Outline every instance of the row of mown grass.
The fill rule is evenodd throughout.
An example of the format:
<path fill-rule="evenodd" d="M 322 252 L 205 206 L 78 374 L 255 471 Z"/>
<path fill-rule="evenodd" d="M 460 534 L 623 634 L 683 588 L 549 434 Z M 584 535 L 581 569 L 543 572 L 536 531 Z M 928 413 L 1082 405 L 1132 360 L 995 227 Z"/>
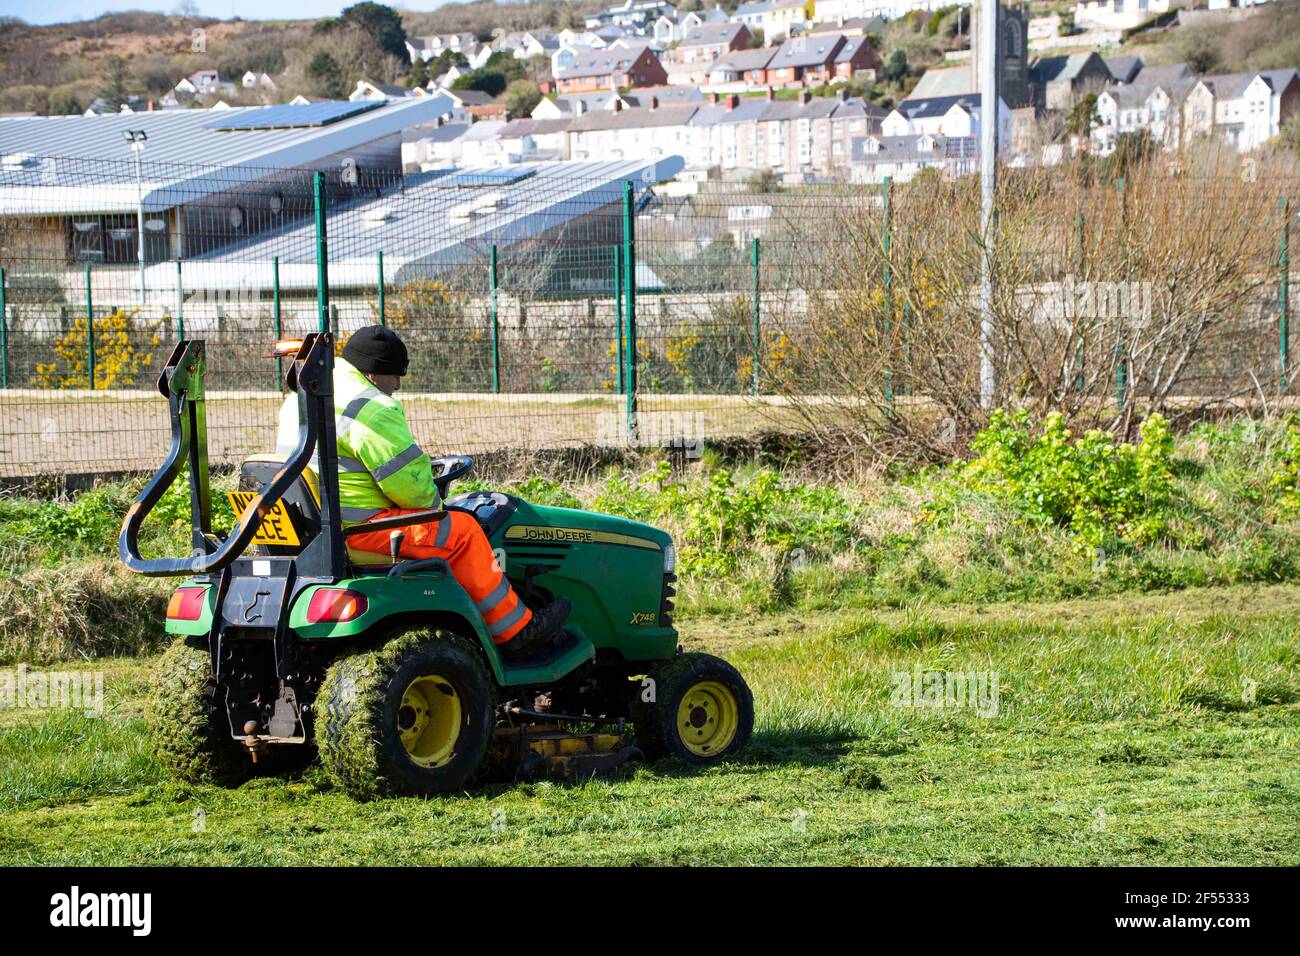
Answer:
<path fill-rule="evenodd" d="M 1300 586 L 1194 589 L 1174 595 L 1128 595 L 1056 603 L 873 611 L 779 611 L 747 623 L 699 615 L 683 623 L 686 646 L 726 655 L 744 673 L 754 689 L 757 719 L 755 738 L 743 753 L 703 772 L 672 761 L 633 767 L 597 781 L 494 785 L 446 798 L 355 802 L 330 787 L 318 767 L 292 779 L 257 779 L 233 791 L 166 780 L 147 750 L 140 712 L 153 656 L 107 662 L 106 718 L 88 718 L 77 712 L 0 716 L 0 863 L 234 865 L 493 863 L 844 864 L 1297 864 L 1300 654 L 1294 617 Z M 893 674 L 918 670 L 998 673 L 998 707 L 983 717 L 969 707 L 922 709 L 892 703 Z"/>
<path fill-rule="evenodd" d="M 1098 432 L 1072 437 L 1056 417 L 1037 424 L 1018 414 L 998 414 L 973 443 L 968 461 L 845 486 L 800 477 L 799 463 L 724 462 L 712 453 L 678 473 L 664 461 L 642 468 L 616 466 L 578 484 L 538 477 L 469 480 L 460 489 L 503 487 L 530 500 L 626 515 L 667 528 L 678 542 L 683 615 L 745 613 L 789 608 L 904 607 L 920 603 L 1001 602 L 1297 579 L 1300 575 L 1300 426 L 1294 420 L 1203 425 L 1176 438 L 1158 417 L 1146 422 L 1139 442 L 1123 445 Z M 140 483 L 107 483 L 66 501 L 0 496 L 0 661 L 45 661 L 156 650 L 168 582 L 142 579 L 124 571 L 114 557 L 119 523 Z M 157 510 L 143 546 L 152 553 L 181 553 L 187 543 L 188 493 L 178 483 Z M 228 527 L 232 517 L 223 495 L 230 476 L 213 481 L 216 524 Z"/>

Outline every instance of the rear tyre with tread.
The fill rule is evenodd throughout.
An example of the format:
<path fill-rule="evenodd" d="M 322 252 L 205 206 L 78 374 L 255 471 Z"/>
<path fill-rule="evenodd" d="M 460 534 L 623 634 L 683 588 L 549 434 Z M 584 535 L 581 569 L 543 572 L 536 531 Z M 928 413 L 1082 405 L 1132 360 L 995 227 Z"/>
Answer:
<path fill-rule="evenodd" d="M 390 795 L 436 795 L 461 791 L 481 768 L 489 749 L 493 730 L 494 693 L 485 661 L 472 645 L 458 637 L 418 629 L 395 638 L 377 648 L 341 657 L 331 664 L 317 698 L 315 732 L 322 765 L 332 782 L 354 798 L 367 799 Z"/>
<path fill-rule="evenodd" d="M 747 744 L 752 734 L 754 716 L 752 695 L 743 677 L 732 665 L 717 657 L 701 653 L 683 653 L 656 665 L 648 675 L 654 685 L 637 686 L 631 709 L 637 744 L 651 761 L 666 756 L 675 756 L 695 765 L 710 764 L 738 751 Z M 653 701 L 644 700 L 650 686 L 654 688 Z"/>
<path fill-rule="evenodd" d="M 232 738 L 219 689 L 213 674 L 206 638 L 188 635 L 176 641 L 163 655 L 150 689 L 146 718 L 149 739 L 158 761 L 171 776 L 186 782 L 235 786 L 252 775 L 253 767 L 241 744 Z"/>

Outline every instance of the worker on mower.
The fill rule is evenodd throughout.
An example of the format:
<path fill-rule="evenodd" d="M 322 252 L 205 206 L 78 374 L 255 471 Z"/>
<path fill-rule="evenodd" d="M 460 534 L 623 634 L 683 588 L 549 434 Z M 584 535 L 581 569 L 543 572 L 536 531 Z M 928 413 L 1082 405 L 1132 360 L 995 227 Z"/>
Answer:
<path fill-rule="evenodd" d="M 402 404 L 393 397 L 409 367 L 408 349 L 394 330 L 371 324 L 352 334 L 335 365 L 333 377 L 338 464 L 338 487 L 342 522 L 346 526 L 443 506 L 433 478 L 430 459 L 415 443 Z M 455 577 L 476 604 L 502 656 L 509 661 L 519 661 L 550 645 L 570 611 L 570 602 L 562 597 L 535 611 L 529 609 L 511 587 L 496 562 L 492 548 L 473 514 L 449 508 L 444 519 L 405 527 L 398 555 L 409 559 L 444 558 Z M 279 417 L 278 452 L 285 455 L 295 448 L 299 429 L 297 398 L 287 397 Z M 361 551 L 389 552 L 389 532 L 377 531 L 350 536 L 349 545 Z"/>

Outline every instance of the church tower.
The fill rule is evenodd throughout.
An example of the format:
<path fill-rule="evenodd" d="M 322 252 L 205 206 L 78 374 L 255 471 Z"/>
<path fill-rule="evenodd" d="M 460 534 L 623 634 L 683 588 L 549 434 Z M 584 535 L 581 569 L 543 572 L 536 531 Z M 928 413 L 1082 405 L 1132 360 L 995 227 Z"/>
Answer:
<path fill-rule="evenodd" d="M 998 18 L 997 71 L 1000 95 L 1010 109 L 1031 105 L 1031 90 L 1029 82 L 1027 18 L 1022 6 L 1013 8 L 1000 5 Z M 980 0 L 973 0 L 971 8 L 970 46 L 971 52 L 971 75 L 974 88 L 978 90 L 980 73 L 979 38 L 982 29 Z"/>

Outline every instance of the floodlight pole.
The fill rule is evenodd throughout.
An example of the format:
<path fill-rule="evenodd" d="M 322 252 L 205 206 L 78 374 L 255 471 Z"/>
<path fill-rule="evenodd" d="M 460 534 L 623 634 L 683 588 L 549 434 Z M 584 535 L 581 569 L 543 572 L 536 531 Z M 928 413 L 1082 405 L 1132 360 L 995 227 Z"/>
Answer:
<path fill-rule="evenodd" d="M 134 155 L 134 163 L 137 188 L 137 250 L 141 303 L 142 307 L 147 303 L 147 295 L 145 275 L 145 247 L 144 224 L 143 197 L 140 156 L 144 148 L 145 143 L 142 138 L 134 138 L 138 131 L 131 131 L 133 137 L 130 141 L 130 147 Z"/>
<path fill-rule="evenodd" d="M 980 130 L 981 224 L 982 247 L 980 291 L 980 404 L 983 409 L 991 409 L 995 401 L 996 382 L 993 358 L 993 296 L 992 263 L 993 245 L 996 228 L 995 203 L 998 132 L 998 107 L 997 44 L 999 32 L 999 0 L 977 0 L 980 4 L 980 26 L 978 38 L 979 75 L 977 79 L 980 91 Z"/>

